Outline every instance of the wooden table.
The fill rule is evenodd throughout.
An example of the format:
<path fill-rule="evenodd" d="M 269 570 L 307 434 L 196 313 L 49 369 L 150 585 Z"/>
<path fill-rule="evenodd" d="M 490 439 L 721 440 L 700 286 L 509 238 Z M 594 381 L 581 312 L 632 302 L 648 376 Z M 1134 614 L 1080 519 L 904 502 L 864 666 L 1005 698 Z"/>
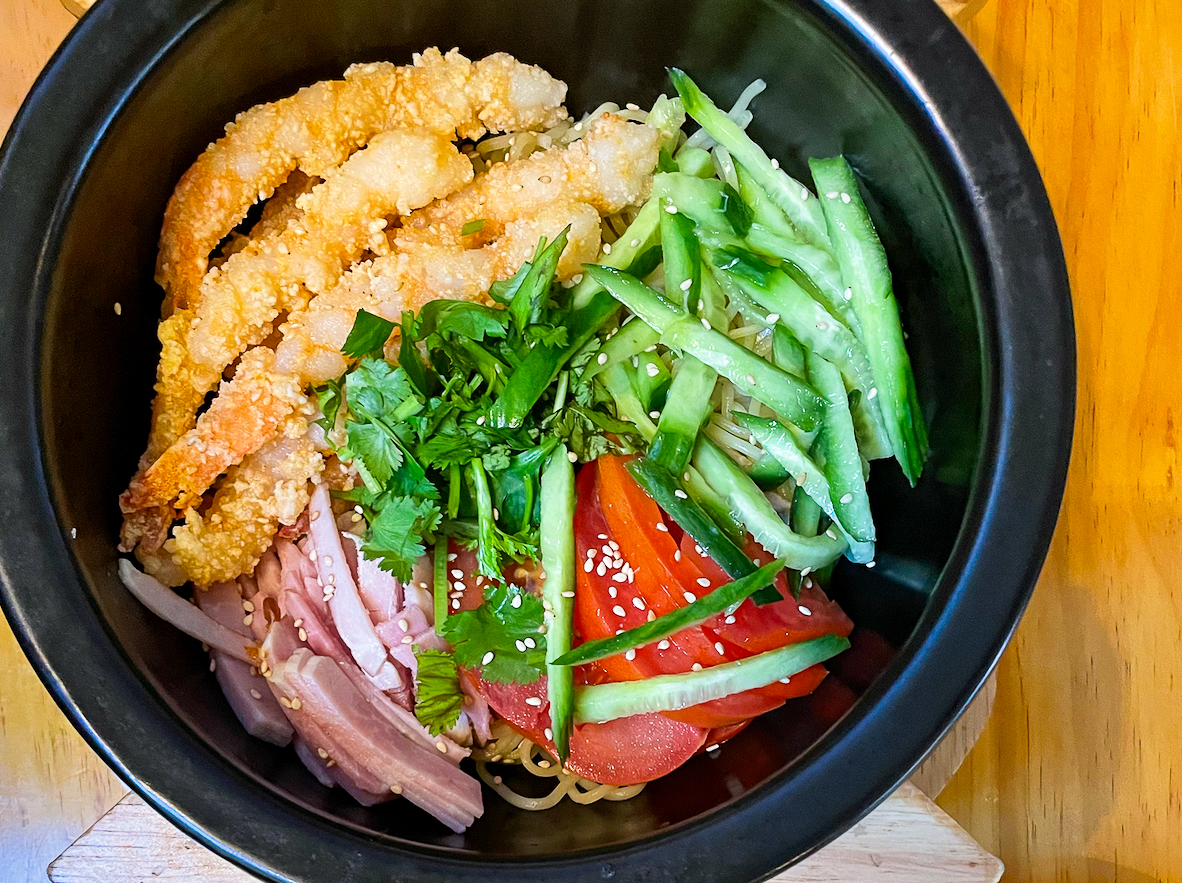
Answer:
<path fill-rule="evenodd" d="M 1182 497 L 1176 487 L 1182 398 L 1173 389 L 1182 365 L 1182 277 L 1173 262 L 1182 253 L 1179 116 L 1182 93 L 1182 4 L 1172 0 L 944 0 L 952 11 L 978 10 L 964 28 L 1000 82 L 1033 146 L 1060 222 L 1075 294 L 1080 380 L 1076 445 L 1062 517 L 1040 585 L 1015 641 L 1001 661 L 994 719 L 939 803 L 1007 865 L 1007 881 L 1182 881 L 1182 589 L 1172 594 L 1182 572 Z M 0 880 L 42 880 L 46 864 L 122 795 L 124 788 L 76 735 L 42 689 L 6 627 L 0 622 Z M 0 11 L 0 126 L 6 126 L 37 71 L 74 21 L 57 0 L 2 0 Z"/>

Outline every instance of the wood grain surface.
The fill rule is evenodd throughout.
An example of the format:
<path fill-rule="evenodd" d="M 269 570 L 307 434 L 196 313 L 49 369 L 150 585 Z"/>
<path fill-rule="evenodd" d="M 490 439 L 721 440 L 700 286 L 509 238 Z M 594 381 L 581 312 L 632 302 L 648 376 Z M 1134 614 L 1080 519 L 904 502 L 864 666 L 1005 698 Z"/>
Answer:
<path fill-rule="evenodd" d="M 995 712 L 984 736 L 938 802 L 1007 865 L 1006 881 L 1147 883 L 1182 879 L 1182 750 L 1182 590 L 1175 594 L 1182 558 L 1182 501 L 1175 486 L 1178 454 L 1175 420 L 1182 405 L 1172 383 L 1182 359 L 1180 280 L 1170 259 L 1182 252 L 1178 226 L 1180 162 L 1178 128 L 1182 7 L 1174 0 L 946 0 L 1002 86 L 1032 144 L 1060 223 L 1073 282 L 1079 345 L 1080 390 L 1075 453 L 1059 529 L 1034 601 L 1000 667 Z M 44 880 L 44 867 L 125 791 L 58 713 L 0 621 L 0 881 Z M 0 0 L 0 129 L 6 126 L 39 69 L 73 21 L 58 0 Z"/>
<path fill-rule="evenodd" d="M 826 848 L 771 879 L 768 883 L 997 883 L 1004 869 L 999 861 L 984 850 L 914 785 L 906 784 L 859 824 Z M 248 883 L 255 878 L 181 834 L 135 795 L 128 795 L 49 866 L 50 883 L 139 883 L 147 879 L 169 883 Z"/>

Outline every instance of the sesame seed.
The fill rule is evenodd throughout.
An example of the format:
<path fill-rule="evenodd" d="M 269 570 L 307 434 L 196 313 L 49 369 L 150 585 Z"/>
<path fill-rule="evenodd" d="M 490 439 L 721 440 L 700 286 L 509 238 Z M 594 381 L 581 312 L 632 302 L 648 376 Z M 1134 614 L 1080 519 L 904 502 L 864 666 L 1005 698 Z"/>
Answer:
<path fill-rule="evenodd" d="M 680 290 L 684 292 L 689 290 L 692 286 L 692 278 L 683 281 L 679 286 Z"/>
<path fill-rule="evenodd" d="M 837 539 L 837 535 L 832 528 L 828 528 L 825 532 L 825 535 L 831 539 Z"/>
<path fill-rule="evenodd" d="M 613 554 L 613 550 L 610 545 L 604 544 L 606 545 L 601 546 L 601 549 L 604 554 L 610 558 Z"/>
<path fill-rule="evenodd" d="M 290 700 L 285 697 L 280 697 L 279 701 L 282 706 L 286 708 L 291 708 L 292 704 Z"/>
<path fill-rule="evenodd" d="M 590 573 L 594 567 L 594 562 L 592 559 L 588 558 L 585 562 L 583 570 L 587 573 Z"/>
<path fill-rule="evenodd" d="M 617 589 L 613 586 L 609 586 L 608 591 L 610 598 L 615 599 L 618 594 Z"/>
<path fill-rule="evenodd" d="M 811 571 L 811 567 L 806 566 L 800 571 L 800 575 L 802 578 L 807 576 Z"/>
<path fill-rule="evenodd" d="M 853 495 L 850 493 L 846 493 L 840 498 L 839 502 L 843 504 L 850 504 L 853 500 Z"/>
<path fill-rule="evenodd" d="M 842 192 L 840 198 L 844 204 L 850 204 L 851 198 L 849 194 L 845 192 Z"/>
<path fill-rule="evenodd" d="M 812 616 L 812 611 L 807 607 L 803 605 L 798 605 L 798 609 L 802 615 L 808 616 Z"/>
<path fill-rule="evenodd" d="M 838 198 L 839 194 L 837 191 L 831 191 L 826 194 L 826 197 L 830 199 L 834 199 Z"/>
<path fill-rule="evenodd" d="M 610 255 L 612 248 L 611 243 L 605 243 L 603 247 L 603 253 L 606 255 Z"/>
<path fill-rule="evenodd" d="M 633 597 L 632 602 L 633 606 L 640 610 L 644 610 L 645 606 L 644 601 L 639 597 Z"/>
<path fill-rule="evenodd" d="M 778 170 L 780 166 L 778 159 L 772 157 L 771 164 L 773 168 Z"/>
<path fill-rule="evenodd" d="M 494 507 L 493 512 L 493 519 L 499 521 L 500 515 L 499 509 Z"/>
<path fill-rule="evenodd" d="M 674 491 L 676 497 L 680 499 L 688 499 L 688 495 L 682 490 L 679 488 Z"/>
<path fill-rule="evenodd" d="M 326 567 L 333 567 L 333 559 L 329 556 L 325 555 L 324 558 L 324 562 Z"/>
<path fill-rule="evenodd" d="M 463 571 L 458 569 L 452 569 L 451 572 L 451 576 L 455 579 L 461 579 L 464 575 Z"/>
<path fill-rule="evenodd" d="M 681 559 L 681 553 L 680 549 L 676 549 L 674 553 L 674 560 L 676 561 L 680 561 Z"/>
<path fill-rule="evenodd" d="M 630 247 L 635 248 L 640 245 L 640 238 L 633 238 L 630 243 Z"/>
<path fill-rule="evenodd" d="M 846 301 L 851 300 L 853 295 L 852 287 L 847 287 L 843 294 Z"/>
<path fill-rule="evenodd" d="M 700 671 L 704 668 L 700 663 L 695 662 L 691 667 L 691 670 L 695 672 Z"/>
<path fill-rule="evenodd" d="M 766 320 L 769 324 L 774 324 L 778 322 L 780 318 L 780 315 L 776 313 L 772 313 L 767 315 Z"/>
<path fill-rule="evenodd" d="M 725 618 L 724 622 L 729 625 L 731 624 L 735 624 L 736 620 L 735 615 L 730 615 Z"/>
<path fill-rule="evenodd" d="M 762 559 L 757 557 L 753 559 L 753 563 L 754 563 L 756 567 L 758 567 L 762 566 Z"/>
<path fill-rule="evenodd" d="M 592 547 L 587 549 L 586 555 L 588 559 L 592 559 L 598 554 L 598 550 Z"/>
<path fill-rule="evenodd" d="M 407 645 L 414 643 L 414 637 L 408 634 L 402 637 L 401 642 L 402 644 Z"/>
<path fill-rule="evenodd" d="M 670 214 L 677 214 L 677 210 L 674 205 L 670 204 L 665 207 L 665 211 Z"/>
<path fill-rule="evenodd" d="M 701 577 L 697 579 L 697 583 L 704 588 L 709 588 L 711 584 L 710 580 L 705 577 Z"/>
<path fill-rule="evenodd" d="M 515 645 L 518 651 L 524 653 L 527 647 L 522 640 L 519 639 L 515 641 Z"/>
<path fill-rule="evenodd" d="M 516 609 L 521 607 L 522 599 L 521 595 L 518 594 L 513 597 L 510 603 L 512 607 Z"/>
<path fill-rule="evenodd" d="M 639 356 L 634 355 L 631 360 L 633 368 L 639 367 Z"/>
<path fill-rule="evenodd" d="M 448 749 L 447 744 L 441 740 L 437 742 L 435 747 L 442 753 L 446 754 Z"/>
<path fill-rule="evenodd" d="M 620 547 L 617 542 L 613 540 L 609 540 L 608 544 L 611 549 L 616 552 L 620 551 Z"/>
<path fill-rule="evenodd" d="M 629 649 L 625 654 L 625 660 L 631 661 L 635 659 L 636 653 L 635 649 Z"/>
<path fill-rule="evenodd" d="M 257 700 L 261 700 L 262 694 L 256 689 L 252 688 L 250 691 L 250 695 Z"/>
<path fill-rule="evenodd" d="M 494 655 L 493 651 L 487 651 L 482 658 L 482 665 L 486 666 L 490 664 L 494 659 Z"/>
<path fill-rule="evenodd" d="M 298 637 L 301 642 L 307 642 L 307 631 L 303 628 L 298 629 Z"/>
<path fill-rule="evenodd" d="M 551 727 L 544 728 L 544 735 L 547 740 L 553 740 L 553 733 Z"/>
<path fill-rule="evenodd" d="M 780 684 L 781 683 L 786 684 L 790 683 L 790 677 L 786 677 L 779 679 Z"/>
<path fill-rule="evenodd" d="M 801 197 L 802 201 L 809 199 L 810 194 L 809 190 L 805 187 L 802 187 L 801 192 Z"/>
<path fill-rule="evenodd" d="M 216 671 L 216 658 L 210 658 L 209 669 L 212 673 Z"/>
<path fill-rule="evenodd" d="M 670 642 L 667 640 L 662 640 L 657 645 L 659 650 L 667 650 L 670 646 Z"/>
<path fill-rule="evenodd" d="M 569 451 L 567 455 L 568 459 L 572 464 L 577 462 L 579 458 L 577 453 L 573 451 Z"/>
<path fill-rule="evenodd" d="M 876 566 L 876 562 L 875 561 L 871 561 L 866 564 L 867 568 L 872 568 Z"/>
<path fill-rule="evenodd" d="M 399 784 L 394 784 L 390 786 L 391 792 L 399 796 L 403 791 L 403 787 Z"/>
<path fill-rule="evenodd" d="M 715 642 L 714 648 L 719 655 L 725 655 L 724 647 L 721 642 Z"/>
<path fill-rule="evenodd" d="M 627 614 L 625 610 L 621 605 L 616 605 L 612 607 L 612 612 L 619 617 L 623 617 Z"/>
<path fill-rule="evenodd" d="M 596 569 L 596 574 L 601 577 L 606 575 L 607 565 L 607 560 L 601 560 Z"/>
<path fill-rule="evenodd" d="M 571 598 L 575 597 L 575 591 L 567 590 L 560 593 L 562 597 L 567 598 Z"/>
<path fill-rule="evenodd" d="M 656 410 L 651 410 L 649 414 L 650 419 L 657 420 L 660 416 L 660 412 Z"/>
<path fill-rule="evenodd" d="M 466 585 L 461 581 L 458 580 L 453 583 L 453 587 L 456 591 L 461 592 L 466 591 Z"/>
<path fill-rule="evenodd" d="M 457 553 L 449 553 L 447 556 L 447 560 L 449 563 L 455 561 L 458 557 Z M 423 587 L 426 588 L 425 584 Z"/>
<path fill-rule="evenodd" d="M 247 614 L 243 619 L 243 624 L 246 626 L 251 626 L 253 621 L 253 614 Z"/>
<path fill-rule="evenodd" d="M 648 622 L 654 621 L 656 617 L 655 611 L 651 610 L 648 610 L 646 618 Z"/>
<path fill-rule="evenodd" d="M 608 535 L 601 533 L 597 535 L 597 538 L 601 540 L 608 540 Z"/>
<path fill-rule="evenodd" d="M 535 707 L 539 707 L 542 705 L 542 701 L 540 698 L 532 696 L 525 699 L 526 704 Z"/>
<path fill-rule="evenodd" d="M 660 370 L 656 363 L 652 362 L 646 363 L 646 373 L 651 377 L 656 377 L 660 372 Z"/>
<path fill-rule="evenodd" d="M 624 582 L 627 578 L 626 574 L 622 571 L 618 571 L 613 574 L 611 578 L 613 582 Z"/>
<path fill-rule="evenodd" d="M 683 596 L 688 603 L 693 603 L 697 600 L 697 596 L 692 592 L 686 590 L 683 594 Z"/>
<path fill-rule="evenodd" d="M 245 612 L 254 612 L 255 608 L 254 604 L 249 600 L 243 600 L 242 605 Z"/>
<path fill-rule="evenodd" d="M 748 384 L 753 385 L 756 383 L 756 378 L 751 374 L 746 375 L 746 380 Z"/>
<path fill-rule="evenodd" d="M 703 316 L 700 321 L 704 329 L 711 330 L 711 326 L 708 320 Z"/>
<path fill-rule="evenodd" d="M 486 419 L 485 415 L 480 415 L 476 420 L 476 425 L 480 426 L 484 425 Z"/>
<path fill-rule="evenodd" d="M 876 387 L 869 389 L 867 397 L 869 399 L 874 399 L 878 395 L 878 391 Z"/>
<path fill-rule="evenodd" d="M 301 701 L 297 696 L 291 700 L 291 708 L 294 710 L 298 710 L 303 706 Z"/>
<path fill-rule="evenodd" d="M 456 599 L 452 601 L 452 609 L 457 610 L 460 608 L 460 599 Z"/>
<path fill-rule="evenodd" d="M 605 365 L 608 360 L 608 355 L 605 353 L 600 353 L 597 357 L 597 363 L 600 365 Z"/>
<path fill-rule="evenodd" d="M 668 527 L 662 522 L 657 522 L 655 526 L 658 531 L 663 532 L 668 532 Z"/>
<path fill-rule="evenodd" d="M 550 767 L 551 765 L 550 761 L 544 759 L 537 762 L 540 768 L 546 769 Z"/>

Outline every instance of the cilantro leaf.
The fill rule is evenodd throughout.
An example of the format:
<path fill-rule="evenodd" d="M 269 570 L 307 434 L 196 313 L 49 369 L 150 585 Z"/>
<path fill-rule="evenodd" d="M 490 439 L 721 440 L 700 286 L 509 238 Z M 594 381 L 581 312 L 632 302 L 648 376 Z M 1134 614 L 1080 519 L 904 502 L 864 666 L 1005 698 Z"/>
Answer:
<path fill-rule="evenodd" d="M 357 313 L 353 326 L 341 350 L 347 356 L 356 358 L 375 353 L 379 353 L 395 328 L 396 324 L 360 308 Z"/>
<path fill-rule="evenodd" d="M 342 387 L 342 381 L 339 379 L 330 381 L 315 390 L 320 410 L 323 416 L 315 422 L 324 429 L 326 435 L 335 429 L 338 412 L 343 404 Z"/>
<path fill-rule="evenodd" d="M 414 713 L 417 718 L 434 737 L 455 726 L 462 710 L 464 696 L 460 684 L 456 659 L 450 652 L 426 649 L 415 646 L 414 653 L 417 659 L 416 691 Z"/>
<path fill-rule="evenodd" d="M 525 338 L 529 343 L 561 348 L 566 347 L 568 342 L 568 332 L 566 326 L 555 326 L 544 324 L 534 324 L 527 327 L 525 331 Z"/>
<path fill-rule="evenodd" d="M 392 366 L 380 358 L 364 358 L 346 375 L 345 388 L 350 411 L 358 418 L 365 421 L 387 420 L 394 425 L 421 410 L 422 406 L 404 370 Z"/>
<path fill-rule="evenodd" d="M 539 631 L 543 621 L 543 608 L 538 597 L 512 584 L 489 585 L 486 589 L 484 603 L 475 609 L 447 616 L 447 639 L 452 643 L 455 661 L 461 666 L 480 669 L 482 678 L 492 682 L 533 683 L 538 679 L 545 664 L 545 636 Z M 494 655 L 488 662 L 484 662 L 490 652 Z M 519 649 L 518 640 L 525 649 Z"/>
<path fill-rule="evenodd" d="M 547 296 L 554 281 L 559 258 L 566 246 L 569 224 L 547 245 L 544 236 L 540 241 L 533 259 L 525 264 L 529 269 L 519 282 L 508 303 L 508 310 L 517 326 L 523 333 L 527 327 L 539 321 Z"/>
<path fill-rule="evenodd" d="M 375 492 L 380 491 L 403 462 L 403 452 L 385 427 L 379 424 L 348 421 L 346 427 L 349 451 L 353 456 L 353 463 L 361 474 L 366 486 Z"/>
<path fill-rule="evenodd" d="M 416 500 L 407 496 L 392 499 L 378 511 L 371 523 L 368 538 L 362 549 L 368 556 L 377 559 L 380 567 L 405 583 L 410 580 L 414 562 L 425 553 L 424 537 L 432 536 L 439 524 L 441 516 L 438 506 L 430 500 Z"/>
<path fill-rule="evenodd" d="M 419 456 L 428 467 L 442 470 L 454 465 L 463 465 L 478 456 L 478 447 L 473 439 L 467 435 L 438 433 L 426 439 L 418 449 Z"/>

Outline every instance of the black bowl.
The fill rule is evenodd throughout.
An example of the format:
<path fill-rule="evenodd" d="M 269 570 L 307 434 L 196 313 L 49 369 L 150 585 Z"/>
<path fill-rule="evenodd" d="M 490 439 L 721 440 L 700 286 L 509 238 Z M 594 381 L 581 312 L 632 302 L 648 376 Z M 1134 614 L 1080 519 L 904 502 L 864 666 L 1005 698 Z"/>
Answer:
<path fill-rule="evenodd" d="M 731 0 L 727 2 L 470 0 L 104 0 L 79 24 L 39 80 L 8 136 L 0 166 L 0 356 L 3 365 L 0 571 L 4 609 L 44 682 L 88 741 L 150 803 L 199 841 L 262 875 L 284 880 L 353 881 L 504 878 L 518 880 L 752 880 L 800 858 L 843 832 L 900 783 L 936 742 L 987 676 L 1021 615 L 1049 542 L 1067 468 L 1074 404 L 1074 342 L 1067 280 L 1055 223 L 1034 163 L 1007 105 L 970 47 L 930 0 Z M 908 489 L 894 464 L 875 465 L 872 493 L 881 534 L 879 568 L 842 568 L 833 590 L 856 620 L 900 650 L 876 680 L 856 670 L 845 679 L 864 694 L 835 724 L 834 702 L 800 701 L 762 719 L 714 756 L 702 755 L 631 802 L 523 813 L 489 795 L 486 815 L 465 835 L 453 835 L 403 802 L 368 811 L 314 783 L 291 754 L 253 741 L 238 728 L 194 643 L 151 618 L 115 578 L 118 493 L 132 471 L 146 433 L 160 296 L 151 274 L 163 207 L 178 176 L 236 112 L 364 60 L 407 61 L 412 50 L 457 46 L 473 57 L 498 49 L 542 65 L 571 84 L 569 105 L 579 113 L 606 99 L 649 103 L 666 85 L 664 66 L 680 65 L 723 104 L 758 76 L 770 85 L 755 107 L 754 137 L 798 175 L 807 156 L 847 153 L 860 175 L 891 259 L 932 437 L 932 457 L 919 488 Z"/>

